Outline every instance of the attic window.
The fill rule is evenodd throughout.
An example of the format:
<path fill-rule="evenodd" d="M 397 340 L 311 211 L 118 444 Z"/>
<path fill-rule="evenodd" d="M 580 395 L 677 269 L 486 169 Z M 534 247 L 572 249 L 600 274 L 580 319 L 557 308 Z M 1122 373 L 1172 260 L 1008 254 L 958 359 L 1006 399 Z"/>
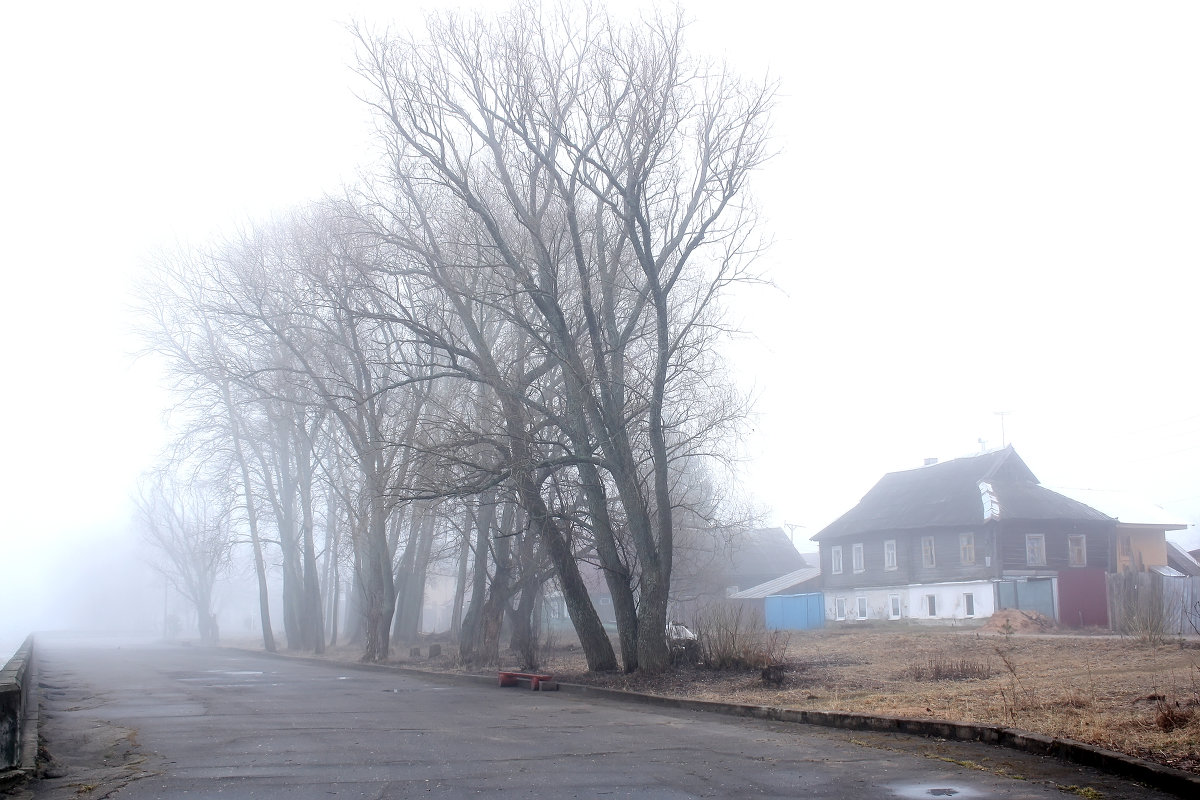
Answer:
<path fill-rule="evenodd" d="M 980 481 L 978 485 L 981 495 L 983 518 L 984 521 L 998 519 L 1000 516 L 1000 508 L 998 499 L 990 482 Z"/>

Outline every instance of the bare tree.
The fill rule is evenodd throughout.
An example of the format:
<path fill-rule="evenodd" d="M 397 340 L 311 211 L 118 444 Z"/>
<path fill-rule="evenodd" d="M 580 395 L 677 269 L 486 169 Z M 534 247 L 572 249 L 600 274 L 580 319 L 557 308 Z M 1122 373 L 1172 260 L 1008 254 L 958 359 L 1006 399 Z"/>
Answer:
<path fill-rule="evenodd" d="M 137 502 L 142 529 L 148 541 L 159 554 L 158 567 L 178 592 L 191 602 L 197 617 L 200 640 L 207 644 L 215 644 L 219 637 L 217 622 L 212 608 L 215 579 L 228 567 L 235 539 L 232 522 L 232 507 L 234 500 L 223 485 L 190 474 L 184 481 L 174 474 L 161 472 L 148 479 L 142 486 Z"/>
<path fill-rule="evenodd" d="M 390 173 L 386 191 L 377 188 L 369 221 L 382 240 L 397 249 L 395 270 L 439 293 L 464 323 L 485 307 L 502 312 L 510 342 L 523 338 L 545 355 L 535 369 L 553 370 L 561 404 L 555 407 L 486 371 L 478 341 L 463 343 L 433 334 L 449 360 L 470 359 L 477 378 L 498 390 L 516 492 L 534 525 L 549 513 L 533 470 L 524 475 L 518 465 L 539 463 L 530 436 L 549 418 L 565 439 L 587 504 L 596 550 L 616 603 L 625 668 L 662 669 L 670 662 L 665 633 L 674 537 L 673 462 L 707 452 L 737 414 L 739 405 L 698 403 L 696 387 L 716 385 L 711 340 L 721 328 L 715 303 L 729 283 L 750 278 L 744 267 L 755 250 L 752 209 L 738 201 L 749 175 L 766 157 L 766 123 L 774 89 L 743 83 L 719 66 L 689 58 L 683 46 L 683 19 L 655 17 L 623 26 L 596 10 L 543 9 L 526 3 L 498 20 L 432 14 L 425 39 L 360 35 L 360 71 L 373 86 L 371 99 L 386 129 Z M 546 541 L 579 629 L 588 616 L 571 590 L 570 553 L 553 534 Z M 429 333 L 435 325 L 409 317 L 411 328 Z M 617 506 L 626 531 L 616 531 L 609 516 Z M 632 543 L 634 558 L 622 555 L 621 537 Z"/>
<path fill-rule="evenodd" d="M 141 286 L 143 326 L 141 332 L 148 350 L 165 358 L 176 391 L 188 413 L 187 432 L 181 433 L 181 441 L 200 439 L 210 452 L 227 447 L 237 467 L 235 474 L 249 536 L 258 587 L 259 615 L 264 647 L 270 653 L 276 649 L 271 620 L 266 563 L 260 525 L 260 512 L 251 465 L 251 461 L 255 406 L 231 376 L 232 351 L 207 307 L 209 286 L 203 268 L 204 252 L 185 252 L 161 257 L 154 278 Z"/>

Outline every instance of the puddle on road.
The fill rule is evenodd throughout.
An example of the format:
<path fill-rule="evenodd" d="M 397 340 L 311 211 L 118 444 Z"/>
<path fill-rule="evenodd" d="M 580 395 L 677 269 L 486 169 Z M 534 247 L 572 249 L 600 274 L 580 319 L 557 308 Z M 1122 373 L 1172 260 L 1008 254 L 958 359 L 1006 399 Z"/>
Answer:
<path fill-rule="evenodd" d="M 965 800 L 969 798 L 979 798 L 989 796 L 980 790 L 959 784 L 950 784 L 940 783 L 936 785 L 918 784 L 893 785 L 888 787 L 893 792 L 894 796 L 908 800 L 927 800 L 931 798 L 955 798 L 955 800 Z"/>

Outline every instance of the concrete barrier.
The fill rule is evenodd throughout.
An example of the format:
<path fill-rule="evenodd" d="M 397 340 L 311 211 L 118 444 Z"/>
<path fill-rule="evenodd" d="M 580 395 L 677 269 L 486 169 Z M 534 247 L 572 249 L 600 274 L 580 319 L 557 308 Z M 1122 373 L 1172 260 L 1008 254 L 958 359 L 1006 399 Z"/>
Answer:
<path fill-rule="evenodd" d="M 35 766 L 37 746 L 37 718 L 38 710 L 34 656 L 34 636 L 30 635 L 7 663 L 0 671 L 0 786 L 16 778 L 23 778 L 32 773 Z"/>

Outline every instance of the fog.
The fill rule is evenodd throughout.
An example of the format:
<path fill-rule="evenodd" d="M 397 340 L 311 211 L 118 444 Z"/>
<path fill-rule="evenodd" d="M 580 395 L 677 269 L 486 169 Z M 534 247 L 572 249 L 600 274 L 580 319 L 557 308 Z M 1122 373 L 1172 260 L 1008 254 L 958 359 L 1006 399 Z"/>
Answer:
<path fill-rule="evenodd" d="M 1171 538 L 1200 547 L 1200 414 L 1196 414 L 1195 298 L 1200 295 L 1200 242 L 1194 234 L 1200 179 L 1200 106 L 1191 101 L 1200 69 L 1200 11 L 1193 3 L 1120 4 L 804 3 L 792 8 L 753 0 L 741 3 L 691 2 L 693 47 L 727 57 L 747 76 L 774 75 L 783 87 L 774 122 L 778 153 L 753 186 L 773 243 L 758 266 L 775 286 L 737 292 L 728 315 L 745 333 L 728 347 L 739 385 L 758 400 L 740 451 L 739 476 L 769 524 L 791 524 L 810 536 L 852 506 L 883 473 L 1012 443 L 1045 485 L 1132 492 L 1192 527 Z M 2 560 L 0 650 L 11 649 L 29 630 L 92 628 L 158 636 L 175 600 L 152 568 L 130 504 L 137 477 L 156 463 L 167 440 L 164 418 L 174 402 L 153 359 L 137 359 L 131 290 L 162 248 L 208 239 L 352 182 L 365 157 L 369 126 L 348 67 L 355 51 L 343 24 L 351 18 L 412 24 L 416 13 L 382 2 L 350 2 L 336 16 L 319 3 L 213 3 L 188 14 L 151 3 L 77 3 L 8 8 L 0 52 L 6 118 L 0 144 L 7 155 L 0 218 L 5 233 L 9 310 L 0 323 L 5 356 Z M 223 629 L 241 627 L 242 589 L 228 588 Z"/>

